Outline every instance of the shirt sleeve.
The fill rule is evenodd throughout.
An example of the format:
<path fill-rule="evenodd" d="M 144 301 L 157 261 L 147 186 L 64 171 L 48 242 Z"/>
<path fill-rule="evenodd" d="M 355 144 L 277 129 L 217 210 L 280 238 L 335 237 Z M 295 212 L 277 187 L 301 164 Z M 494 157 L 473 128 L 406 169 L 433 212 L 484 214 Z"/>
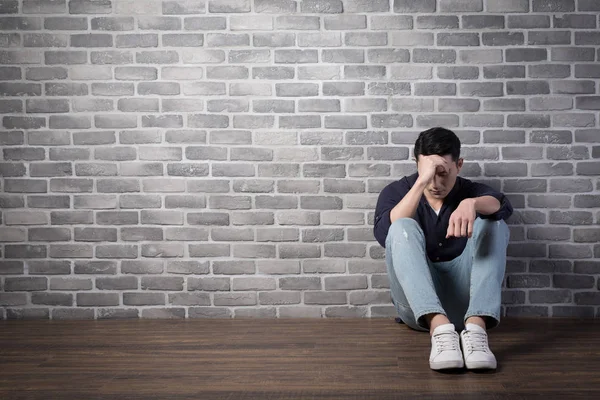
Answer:
<path fill-rule="evenodd" d="M 500 203 L 500 209 L 492 214 L 484 215 L 478 213 L 478 216 L 483 219 L 502 220 L 500 219 L 506 220 L 513 214 L 513 208 L 507 197 L 502 193 L 485 184 L 476 182 L 468 181 L 466 191 L 466 198 L 472 198 L 484 196 L 491 196 L 497 199 Z"/>
<path fill-rule="evenodd" d="M 404 177 L 403 179 L 387 186 L 382 190 L 378 198 L 374 218 L 374 226 L 373 230 L 375 238 L 382 247 L 385 247 L 386 238 L 390 227 L 391 226 L 390 215 L 391 210 L 397 205 L 408 192 L 410 188 Z"/>

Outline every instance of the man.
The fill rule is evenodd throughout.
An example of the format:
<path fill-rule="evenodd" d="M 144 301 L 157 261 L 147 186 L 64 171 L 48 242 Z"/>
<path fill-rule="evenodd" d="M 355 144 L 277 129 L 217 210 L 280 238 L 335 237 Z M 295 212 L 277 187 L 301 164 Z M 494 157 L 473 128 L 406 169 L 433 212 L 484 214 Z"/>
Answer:
<path fill-rule="evenodd" d="M 457 176 L 464 162 L 460 155 L 460 140 L 451 130 L 437 127 L 421 132 L 415 143 L 414 152 L 418 172 L 389 184 L 380 193 L 375 211 L 374 236 L 386 250 L 386 261 L 392 299 L 402 321 L 415 330 L 429 331 L 431 336 L 430 368 L 435 370 L 466 367 L 470 369 L 495 369 L 497 365 L 495 357 L 489 348 L 486 330 L 497 326 L 500 320 L 501 288 L 504 275 L 509 232 L 505 221 L 512 213 L 512 206 L 504 195 L 488 186 Z M 460 336 L 455 329 L 461 330 Z"/>

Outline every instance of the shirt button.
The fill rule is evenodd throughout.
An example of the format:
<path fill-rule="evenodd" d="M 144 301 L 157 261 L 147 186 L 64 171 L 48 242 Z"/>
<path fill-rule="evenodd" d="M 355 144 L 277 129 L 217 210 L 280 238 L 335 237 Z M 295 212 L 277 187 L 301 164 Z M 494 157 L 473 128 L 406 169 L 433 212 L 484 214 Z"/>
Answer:
<path fill-rule="evenodd" d="M 436 261 L 439 261 L 440 258 L 438 257 L 436 257 Z"/>
<path fill-rule="evenodd" d="M 440 248 L 441 246 L 442 248 L 442 243 L 441 242 L 438 244 Z"/>

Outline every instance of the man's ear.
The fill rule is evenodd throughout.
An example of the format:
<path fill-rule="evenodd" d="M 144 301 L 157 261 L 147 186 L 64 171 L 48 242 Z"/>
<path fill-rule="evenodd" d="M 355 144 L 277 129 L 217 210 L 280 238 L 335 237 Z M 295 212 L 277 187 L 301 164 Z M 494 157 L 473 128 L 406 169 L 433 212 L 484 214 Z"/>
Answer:
<path fill-rule="evenodd" d="M 463 165 L 464 160 L 463 158 L 459 158 L 457 161 L 457 172 L 461 172 L 460 171 Z"/>

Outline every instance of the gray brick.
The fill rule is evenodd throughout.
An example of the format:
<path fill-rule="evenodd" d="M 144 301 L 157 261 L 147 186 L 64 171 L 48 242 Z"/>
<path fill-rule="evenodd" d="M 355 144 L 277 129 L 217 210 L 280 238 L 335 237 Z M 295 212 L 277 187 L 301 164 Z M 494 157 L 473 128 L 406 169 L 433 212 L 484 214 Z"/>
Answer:
<path fill-rule="evenodd" d="M 11 291 L 38 291 L 47 290 L 47 277 L 5 277 L 4 290 L 8 292 Z"/>
<path fill-rule="evenodd" d="M 592 224 L 592 213 L 585 211 L 550 211 L 550 223 L 553 224 L 579 225 Z"/>
<path fill-rule="evenodd" d="M 252 67 L 252 78 L 255 79 L 280 80 L 283 79 L 293 79 L 295 74 L 294 69 L 290 67 Z"/>
<path fill-rule="evenodd" d="M 134 87 L 133 83 L 92 83 L 91 90 L 93 95 L 102 96 L 130 96 L 134 94 Z M 95 116 L 95 120 L 98 121 L 98 119 L 103 120 L 105 116 L 100 116 L 100 118 L 96 117 Z M 119 119 L 118 116 L 114 118 Z M 124 127 L 130 127 L 129 125 Z"/>
<path fill-rule="evenodd" d="M 563 113 L 559 114 L 553 114 L 553 125 L 557 127 L 593 127 L 595 124 L 595 114 L 571 113 Z"/>
<path fill-rule="evenodd" d="M 529 12 L 529 0 L 505 0 L 499 3 L 492 0 L 486 0 L 486 8 L 488 12 Z"/>
<path fill-rule="evenodd" d="M 561 80 L 552 82 L 552 92 L 558 94 L 591 94 L 595 93 L 594 86 L 594 81 L 590 81 L 586 80 L 585 81 L 567 80 Z"/>
<path fill-rule="evenodd" d="M 319 87 L 317 83 L 278 83 L 275 85 L 276 91 L 276 95 L 283 97 L 298 97 L 317 96 Z"/>
<path fill-rule="evenodd" d="M 566 45 L 571 44 L 571 31 L 553 31 L 549 32 L 545 31 L 530 31 L 528 34 L 528 45 Z M 575 34 L 576 44 L 581 44 L 577 42 L 579 31 Z"/>
<path fill-rule="evenodd" d="M 134 30 L 134 19 L 131 17 L 97 17 L 91 19 L 91 26 L 92 30 L 113 31 L 127 31 Z"/>
<path fill-rule="evenodd" d="M 507 127 L 520 127 L 529 128 L 533 127 L 542 128 L 546 128 L 550 127 L 550 115 L 537 115 L 515 114 L 509 114 L 507 117 Z"/>
<path fill-rule="evenodd" d="M 596 195 L 575 195 L 574 198 L 574 203 L 575 207 L 580 208 L 588 208 L 599 207 L 600 201 L 600 196 Z"/>
<path fill-rule="evenodd" d="M 275 50 L 274 55 L 274 59 L 275 63 L 316 63 L 318 60 L 318 50 L 297 50 Z"/>
<path fill-rule="evenodd" d="M 592 257 L 592 250 L 589 245 L 567 244 L 555 244 L 549 246 L 549 254 L 550 258 L 564 258 L 571 259 L 588 258 Z M 575 277 L 566 279 L 581 279 L 585 277 Z M 555 282 L 555 287 L 564 287 L 559 285 Z M 554 279 L 558 278 L 555 274 Z"/>
<path fill-rule="evenodd" d="M 303 80 L 336 80 L 341 79 L 341 73 L 340 67 L 336 66 L 302 66 L 298 68 L 298 79 Z"/>
<path fill-rule="evenodd" d="M 19 5 L 18 0 L 7 0 L 1 5 L 0 6 L 0 13 L 5 14 L 17 14 L 19 9 Z"/>
<path fill-rule="evenodd" d="M 42 24 L 42 19 L 38 17 L 28 17 L 6 16 L 2 16 L 0 19 L 0 30 L 41 30 Z"/>
<path fill-rule="evenodd" d="M 408 0 L 394 0 L 393 9 L 394 12 L 403 13 L 411 13 L 422 12 L 420 13 L 435 12 L 436 10 L 436 0 L 426 0 L 416 3 L 412 1 Z"/>
<path fill-rule="evenodd" d="M 367 19 L 365 15 L 340 15 L 338 16 L 327 16 L 323 18 L 324 22 L 324 26 L 326 30 L 348 30 L 365 29 L 367 26 Z M 318 25 L 312 28 L 314 29 L 318 29 Z"/>
<path fill-rule="evenodd" d="M 306 16 L 286 15 L 276 16 L 276 29 L 281 30 L 318 30 L 320 26 L 320 18 L 317 16 Z M 366 17 L 362 16 L 364 21 L 366 27 Z"/>
<path fill-rule="evenodd" d="M 188 17 L 184 18 L 184 30 L 224 30 L 226 27 L 226 18 L 222 17 L 214 17 Z M 198 5 L 202 4 L 194 2 Z"/>
<path fill-rule="evenodd" d="M 531 165 L 531 175 L 535 177 L 542 176 L 573 175 L 573 165 L 570 163 L 537 163 Z"/>
<path fill-rule="evenodd" d="M 151 305 L 165 305 L 165 293 L 146 293 L 124 292 L 123 295 L 123 305 L 134 305 L 138 306 Z"/>
<path fill-rule="evenodd" d="M 414 84 L 414 94 L 418 96 L 451 96 L 456 94 L 456 83 L 432 82 L 420 82 Z"/>
<path fill-rule="evenodd" d="M 96 288 L 102 290 L 138 290 L 138 278 L 134 276 L 125 276 L 121 277 L 112 277 L 96 278 Z"/>
<path fill-rule="evenodd" d="M 304 0 L 300 3 L 301 7 L 301 12 L 306 13 L 324 13 L 328 14 L 337 13 L 341 13 L 343 9 L 343 5 L 341 0 Z"/>
<path fill-rule="evenodd" d="M 460 83 L 459 87 L 460 95 L 464 96 L 468 96 L 491 97 L 502 96 L 504 92 L 503 83 L 499 82 L 492 82 L 476 83 L 466 82 L 464 83 Z"/>
<path fill-rule="evenodd" d="M 499 63 L 503 61 L 502 51 L 497 49 L 486 49 L 484 50 L 479 49 L 475 50 L 459 50 L 459 58 L 461 62 L 469 64 L 486 64 Z"/>
<path fill-rule="evenodd" d="M 502 155 L 503 159 L 508 160 L 533 160 L 542 158 L 543 149 L 539 147 L 527 146 L 519 146 L 515 147 L 502 147 Z"/>
<path fill-rule="evenodd" d="M 204 42 L 204 36 L 201 34 L 163 34 L 162 37 L 162 45 L 170 47 L 193 47 L 202 46 Z"/>
<path fill-rule="evenodd" d="M 112 47 L 113 43 L 112 35 L 106 34 L 73 34 L 71 36 L 70 45 L 73 47 L 86 47 L 90 48 L 101 47 Z"/>
<path fill-rule="evenodd" d="M 15 116 L 13 117 L 9 116 L 5 116 L 2 120 L 2 124 L 5 128 L 10 129 L 38 129 L 42 128 L 46 126 L 46 122 L 45 118 L 39 117 L 19 117 Z"/>
<path fill-rule="evenodd" d="M 119 293 L 77 293 L 76 303 L 78 307 L 88 307 L 92 306 L 98 307 L 115 306 L 119 305 Z"/>
<path fill-rule="evenodd" d="M 477 67 L 463 66 L 437 66 L 437 72 L 438 78 L 448 80 L 466 80 L 477 79 L 479 76 L 479 70 Z"/>
<path fill-rule="evenodd" d="M 22 76 L 20 67 L 0 67 L 0 80 L 20 80 Z M 38 79 L 33 79 L 29 76 L 34 77 L 29 72 L 32 68 L 26 68 L 26 76 L 28 80 L 40 80 Z M 66 78 L 66 70 L 63 78 Z"/>
<path fill-rule="evenodd" d="M 520 49 L 517 48 L 513 49 L 506 49 L 506 62 L 523 62 L 542 61 L 546 61 L 548 57 L 547 53 L 547 49 L 543 48 L 536 48 Z"/>
<path fill-rule="evenodd" d="M 588 14 L 560 14 L 558 15 L 553 15 L 553 26 L 557 28 L 592 29 L 596 27 L 596 19 L 594 15 Z M 582 10 L 582 6 L 580 4 L 580 11 Z"/>
<path fill-rule="evenodd" d="M 456 50 L 427 49 L 423 49 L 417 48 L 413 50 L 413 61 L 417 63 L 454 63 L 456 60 Z M 447 44 L 439 44 L 442 45 L 450 45 L 454 46 L 457 45 L 453 43 L 451 44 L 449 40 Z M 446 43 L 443 39 L 442 43 Z"/>
<path fill-rule="evenodd" d="M 580 130 L 576 130 L 575 133 L 575 141 L 578 142 L 590 142 L 594 143 L 600 141 L 600 136 L 598 135 L 599 131 L 595 129 L 584 129 Z"/>
<path fill-rule="evenodd" d="M 532 12 L 570 12 L 575 11 L 575 0 L 555 0 L 551 1 L 533 0 L 532 5 Z"/>
<path fill-rule="evenodd" d="M 417 29 L 459 29 L 459 21 L 458 16 L 448 15 L 442 15 L 438 16 L 434 15 L 420 15 L 416 17 Z M 406 24 L 402 24 L 408 26 L 404 29 L 412 29 L 412 22 L 410 25 Z"/>
<path fill-rule="evenodd" d="M 578 229 L 573 229 L 573 242 L 592 243 L 596 243 L 600 242 L 600 230 L 596 228 L 582 228 Z"/>
<path fill-rule="evenodd" d="M 600 167 L 600 163 L 598 162 L 578 162 L 577 165 L 576 169 L 577 175 L 582 175 L 593 176 L 597 175 Z"/>
<path fill-rule="evenodd" d="M 387 37 L 387 33 L 383 32 L 349 32 L 345 34 L 345 45 L 350 46 L 383 46 L 387 45 L 388 41 Z"/>
<path fill-rule="evenodd" d="M 142 51 L 136 53 L 136 62 L 143 64 L 168 64 L 177 63 L 179 60 L 179 56 L 177 52 L 168 50 L 157 51 Z"/>
<path fill-rule="evenodd" d="M 462 21 L 462 25 L 463 29 L 504 29 L 505 23 L 504 16 L 500 15 L 467 15 L 461 17 Z"/>
<path fill-rule="evenodd" d="M 551 61 L 593 61 L 595 56 L 594 49 L 585 47 L 555 47 L 551 49 Z"/>
<path fill-rule="evenodd" d="M 116 36 L 116 41 L 115 43 L 117 48 L 139 48 L 158 47 L 158 34 L 121 34 Z"/>
<path fill-rule="evenodd" d="M 247 67 L 235 66 L 221 66 L 217 67 L 207 67 L 207 71 L 206 74 L 208 79 L 244 79 L 248 78 L 249 73 Z"/>
<path fill-rule="evenodd" d="M 296 1 L 288 0 L 254 0 L 254 11 L 258 13 L 270 13 L 279 14 L 294 13 L 297 9 L 297 5 Z"/>
<path fill-rule="evenodd" d="M 214 13 L 237 13 L 250 12 L 251 4 L 251 0 L 208 0 L 208 8 L 209 12 Z"/>

